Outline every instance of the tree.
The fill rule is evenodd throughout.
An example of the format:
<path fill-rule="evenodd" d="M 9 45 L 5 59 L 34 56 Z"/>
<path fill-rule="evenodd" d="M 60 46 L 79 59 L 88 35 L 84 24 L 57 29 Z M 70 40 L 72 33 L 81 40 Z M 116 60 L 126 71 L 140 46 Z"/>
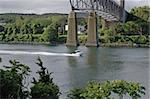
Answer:
<path fill-rule="evenodd" d="M 140 7 L 136 7 L 132 9 L 131 9 L 130 13 L 138 17 L 147 22 L 150 22 L 149 14 L 150 12 L 150 7 L 148 6 L 144 6 Z"/>
<path fill-rule="evenodd" d="M 113 31 L 114 33 L 112 34 L 116 35 L 120 34 L 124 34 L 124 30 L 123 25 L 122 23 L 118 23 L 113 26 Z"/>
<path fill-rule="evenodd" d="M 30 69 L 27 65 L 22 64 L 19 62 L 15 60 L 11 60 L 9 61 L 12 66 L 5 66 L 4 65 L 5 69 L 6 70 L 0 69 L 0 83 L 1 81 L 0 88 L 1 89 L 0 94 L 1 98 L 14 99 L 18 98 L 25 99 L 28 95 L 28 91 L 26 90 L 27 86 L 24 85 L 26 77 L 29 75 Z"/>
<path fill-rule="evenodd" d="M 54 16 L 50 17 L 50 18 L 52 22 L 51 24 L 55 27 L 57 28 L 65 25 L 66 23 L 66 17 L 60 16 Z"/>
<path fill-rule="evenodd" d="M 129 21 L 123 25 L 124 27 L 123 26 L 125 33 L 123 34 L 131 35 L 140 34 L 140 26 L 135 22 L 133 21 Z"/>
<path fill-rule="evenodd" d="M 132 21 L 138 26 L 139 30 L 138 32 L 142 35 L 142 34 L 146 35 L 150 34 L 149 29 L 150 19 L 149 15 L 150 11 L 150 7 L 146 6 L 141 6 L 143 7 L 136 7 L 132 9 L 131 10 L 129 14 L 128 15 L 127 21 L 128 19 L 128 21 Z"/>
<path fill-rule="evenodd" d="M 31 82 L 35 85 L 32 87 L 31 88 L 31 94 L 32 98 L 45 99 L 58 99 L 59 93 L 60 95 L 59 88 L 53 81 L 53 78 L 51 78 L 52 71 L 50 74 L 43 65 L 43 63 L 39 57 L 38 58 L 37 60 L 39 61 L 36 63 L 40 68 L 40 69 L 37 73 L 39 74 L 39 78 L 37 81 L 34 77 L 33 80 L 33 82 Z"/>
<path fill-rule="evenodd" d="M 42 15 L 26 14 L 28 15 L 20 14 L 3 14 L 1 15 L 0 16 L 0 21 L 5 23 L 7 24 L 2 27 L 0 25 L 0 37 L 1 41 L 8 42 L 14 42 L 12 41 L 20 42 L 18 41 L 27 42 L 27 41 L 29 42 L 33 41 L 36 42 L 56 42 L 58 38 L 58 27 L 62 29 L 64 29 L 64 26 L 66 23 L 67 18 L 66 15 L 55 15 L 47 14 Z M 4 26 L 4 30 L 3 28 Z"/>
<path fill-rule="evenodd" d="M 57 32 L 57 28 L 53 25 L 49 25 L 44 31 L 44 33 L 42 35 L 42 39 L 47 42 L 52 42 L 56 41 L 58 36 Z"/>

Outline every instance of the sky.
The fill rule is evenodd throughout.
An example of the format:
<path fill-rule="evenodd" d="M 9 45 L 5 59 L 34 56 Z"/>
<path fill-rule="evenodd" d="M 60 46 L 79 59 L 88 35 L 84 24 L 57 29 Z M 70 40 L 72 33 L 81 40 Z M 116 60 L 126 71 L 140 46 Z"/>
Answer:
<path fill-rule="evenodd" d="M 49 13 L 69 13 L 70 9 L 71 10 L 69 2 L 69 0 L 0 0 L 0 13 L 34 13 L 38 14 Z M 150 4 L 149 0 L 126 0 L 126 9 L 129 10 L 135 6 L 149 5 Z M 116 0 L 114 1 L 118 1 L 120 0 Z"/>

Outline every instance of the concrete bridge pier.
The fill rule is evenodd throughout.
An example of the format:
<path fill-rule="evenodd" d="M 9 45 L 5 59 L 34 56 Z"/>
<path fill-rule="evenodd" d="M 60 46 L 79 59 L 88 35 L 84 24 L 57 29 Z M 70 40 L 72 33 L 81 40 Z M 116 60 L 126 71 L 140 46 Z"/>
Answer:
<path fill-rule="evenodd" d="M 77 24 L 76 13 L 73 11 L 71 11 L 68 17 L 68 29 L 67 40 L 66 45 L 69 46 L 78 46 L 79 45 L 77 37 Z"/>
<path fill-rule="evenodd" d="M 91 11 L 90 13 L 89 11 L 88 22 L 88 34 L 86 35 L 88 35 L 87 39 L 86 46 L 91 47 L 89 46 L 93 47 L 91 46 L 95 47 L 98 47 L 99 46 L 98 42 L 98 38 L 97 25 L 97 19 L 96 12 L 95 11 Z"/>

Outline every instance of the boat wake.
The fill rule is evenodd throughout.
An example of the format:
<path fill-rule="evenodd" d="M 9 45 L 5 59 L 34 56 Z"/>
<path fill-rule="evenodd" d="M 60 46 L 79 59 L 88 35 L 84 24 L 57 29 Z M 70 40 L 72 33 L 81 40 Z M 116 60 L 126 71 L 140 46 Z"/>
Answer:
<path fill-rule="evenodd" d="M 38 55 L 51 56 L 81 56 L 81 54 L 79 53 L 70 53 L 72 54 L 68 53 L 58 53 L 44 52 L 35 52 L 21 51 L 10 51 L 6 50 L 8 51 L 4 50 L 0 50 L 0 54 L 10 54 L 14 55 L 12 54 L 17 55 Z"/>

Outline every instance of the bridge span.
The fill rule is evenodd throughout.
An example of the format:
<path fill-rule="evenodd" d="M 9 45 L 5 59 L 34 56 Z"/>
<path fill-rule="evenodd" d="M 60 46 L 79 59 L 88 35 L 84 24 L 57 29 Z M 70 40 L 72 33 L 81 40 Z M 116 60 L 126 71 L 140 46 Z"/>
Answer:
<path fill-rule="evenodd" d="M 86 46 L 97 46 L 99 45 L 98 41 L 97 26 L 97 16 L 98 16 L 102 17 L 105 21 L 106 22 L 125 22 L 126 16 L 126 12 L 124 6 L 125 8 L 125 0 L 120 0 L 120 2 L 119 4 L 117 3 L 113 0 L 70 0 L 71 10 L 71 11 L 68 17 L 68 29 L 67 40 L 66 45 L 69 46 L 77 46 L 79 45 L 77 35 L 77 20 L 79 13 L 83 13 L 87 14 L 88 21 L 87 25 L 88 31 L 87 36 L 88 34 Z"/>

